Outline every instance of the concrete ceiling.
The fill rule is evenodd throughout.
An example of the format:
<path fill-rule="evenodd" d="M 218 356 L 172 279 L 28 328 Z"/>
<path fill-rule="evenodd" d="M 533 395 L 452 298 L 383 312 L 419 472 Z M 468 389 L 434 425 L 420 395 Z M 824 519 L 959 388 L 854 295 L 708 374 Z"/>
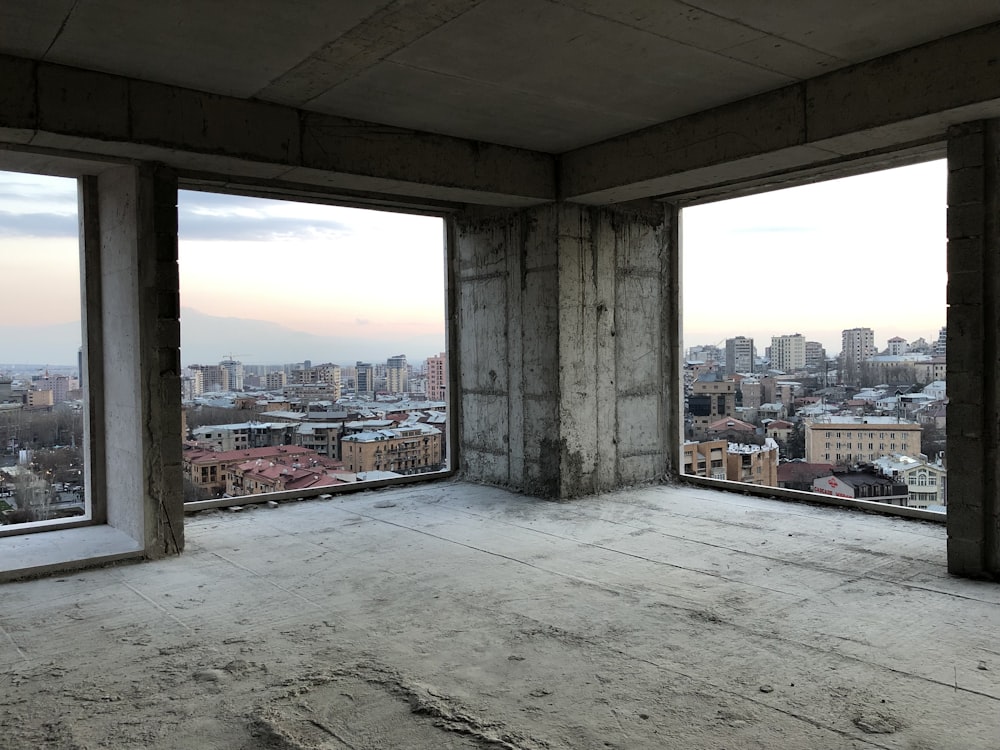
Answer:
<path fill-rule="evenodd" d="M 1000 19 L 1000 5 L 993 0 L 838 0 L 688 0 L 337 0 L 165 0 L 139 3 L 132 0 L 5 0 L 0 6 L 0 53 L 368 121 L 553 153 L 560 153 L 794 83 Z"/>

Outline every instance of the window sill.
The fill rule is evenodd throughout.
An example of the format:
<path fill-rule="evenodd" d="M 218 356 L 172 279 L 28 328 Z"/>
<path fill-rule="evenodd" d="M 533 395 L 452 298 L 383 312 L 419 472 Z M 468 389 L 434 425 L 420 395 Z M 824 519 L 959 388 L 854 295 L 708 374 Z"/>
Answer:
<path fill-rule="evenodd" d="M 108 525 L 96 525 L 47 532 L 43 534 L 30 534 L 0 538 L 0 581 L 6 581 L 103 564 L 119 560 L 142 557 L 143 551 L 141 545 L 129 535 Z"/>

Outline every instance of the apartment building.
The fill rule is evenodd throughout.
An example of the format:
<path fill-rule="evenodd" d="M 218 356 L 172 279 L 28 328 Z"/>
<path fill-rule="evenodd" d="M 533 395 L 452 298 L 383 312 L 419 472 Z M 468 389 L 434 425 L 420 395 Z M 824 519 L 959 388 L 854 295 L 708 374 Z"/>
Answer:
<path fill-rule="evenodd" d="M 209 496 L 217 496 L 227 491 L 228 474 L 231 468 L 252 460 L 262 460 L 291 466 L 295 464 L 308 464 L 311 460 L 320 458 L 311 450 L 294 446 L 272 446 L 274 447 L 251 448 L 243 450 L 216 451 L 200 448 L 186 447 L 182 454 L 183 474 L 203 493 Z"/>
<path fill-rule="evenodd" d="M 403 427 L 360 432 L 343 437 L 341 443 L 341 454 L 345 469 L 350 472 L 389 471 L 401 474 L 412 474 L 438 470 L 443 463 L 442 434 L 437 428 L 422 424 L 416 424 Z"/>
<path fill-rule="evenodd" d="M 755 350 L 753 338 L 738 336 L 726 340 L 725 349 L 725 366 L 727 375 L 732 375 L 736 373 L 750 373 L 754 371 Z"/>
<path fill-rule="evenodd" d="M 907 486 L 907 507 L 926 508 L 933 506 L 947 506 L 947 470 L 942 464 L 928 461 L 922 458 L 899 454 L 878 458 L 874 463 L 876 470 L 886 477 Z"/>
<path fill-rule="evenodd" d="M 426 375 L 427 379 L 426 396 L 428 400 L 437 401 L 447 401 L 447 386 L 448 378 L 447 355 L 444 351 L 426 359 Z"/>
<path fill-rule="evenodd" d="M 915 423 L 899 420 L 892 417 L 853 417 L 837 415 L 829 417 L 829 421 L 810 421 L 806 423 L 806 461 L 812 463 L 831 463 L 842 466 L 863 463 L 871 463 L 882 457 L 898 453 L 913 455 L 920 453 L 921 443 L 921 426 Z"/>
<path fill-rule="evenodd" d="M 727 476 L 726 460 L 728 441 L 724 439 L 705 441 L 686 441 L 682 448 L 683 474 L 697 476 L 720 480 L 725 480 Z"/>
<path fill-rule="evenodd" d="M 277 422 L 247 422 L 241 423 L 202 426 L 192 430 L 192 439 L 202 448 L 218 451 L 230 451 L 251 448 L 271 447 L 291 444 L 295 426 L 289 423 Z"/>
<path fill-rule="evenodd" d="M 735 380 L 723 380 L 714 374 L 707 374 L 700 377 L 692 384 L 691 393 L 688 398 L 688 410 L 691 416 L 690 437 L 701 439 L 706 438 L 708 426 L 721 418 L 735 416 L 735 404 L 736 384 Z"/>
<path fill-rule="evenodd" d="M 765 438 L 762 444 L 728 442 L 726 458 L 726 474 L 728 480 L 754 485 L 774 487 L 778 486 L 779 445 L 771 438 Z"/>
<path fill-rule="evenodd" d="M 770 351 L 771 368 L 785 372 L 792 372 L 804 369 L 806 365 L 806 341 L 804 335 L 798 333 L 788 335 L 772 336 Z"/>
<path fill-rule="evenodd" d="M 875 346 L 873 329 L 865 327 L 846 329 L 842 331 L 842 348 L 840 358 L 840 374 L 842 382 L 857 383 L 861 382 L 864 363 L 877 353 Z"/>
<path fill-rule="evenodd" d="M 406 356 L 402 354 L 388 358 L 386 365 L 386 390 L 391 394 L 402 394 L 407 392 L 409 374 Z"/>

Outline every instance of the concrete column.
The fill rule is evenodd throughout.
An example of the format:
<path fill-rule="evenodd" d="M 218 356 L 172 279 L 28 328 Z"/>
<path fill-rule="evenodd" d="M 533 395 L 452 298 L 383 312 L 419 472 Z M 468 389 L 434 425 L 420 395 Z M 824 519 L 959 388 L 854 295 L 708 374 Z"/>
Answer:
<path fill-rule="evenodd" d="M 88 299 L 88 331 L 100 321 L 100 352 L 87 352 L 92 371 L 91 388 L 99 390 L 103 405 L 100 428 L 102 456 L 94 456 L 108 478 L 103 487 L 91 488 L 102 496 L 105 521 L 140 542 L 148 558 L 179 552 L 183 547 L 183 506 L 180 431 L 180 382 L 178 277 L 177 264 L 176 180 L 170 171 L 149 166 L 111 168 L 83 186 L 86 193 L 96 192 L 96 214 L 85 217 L 87 228 L 83 236 L 96 238 L 100 248 L 83 253 L 91 262 L 86 274 L 100 273 L 100 283 L 89 287 L 100 299 Z"/>
<path fill-rule="evenodd" d="M 949 397 L 947 428 L 948 486 L 948 570 L 960 576 L 1000 578 L 1000 505 L 998 501 L 998 421 L 1000 417 L 1000 352 L 997 345 L 1000 322 L 1000 135 L 1000 119 L 957 125 L 948 132 L 948 290 L 947 377 Z"/>
<path fill-rule="evenodd" d="M 657 204 L 610 208 L 562 203 L 514 211 L 471 210 L 453 220 L 454 268 L 459 412 L 459 465 L 464 478 L 508 486 L 545 497 L 568 498 L 665 477 L 673 464 L 680 433 L 671 404 L 676 398 L 672 342 L 676 340 L 674 288 L 670 281 L 676 250 L 674 213 Z"/>

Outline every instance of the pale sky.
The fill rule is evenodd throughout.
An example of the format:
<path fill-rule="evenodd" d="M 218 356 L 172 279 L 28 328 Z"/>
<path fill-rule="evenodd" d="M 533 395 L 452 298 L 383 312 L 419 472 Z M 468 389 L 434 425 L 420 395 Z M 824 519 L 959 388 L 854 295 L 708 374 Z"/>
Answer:
<path fill-rule="evenodd" d="M 901 336 L 909 341 L 922 337 L 933 343 L 946 316 L 946 164 L 943 160 L 687 208 L 682 213 L 684 346 L 715 344 L 738 335 L 752 336 L 761 356 L 772 335 L 801 333 L 824 344 L 829 357 L 841 351 L 841 330 L 858 327 L 874 328 L 876 346 L 883 350 L 889 337 Z"/>
<path fill-rule="evenodd" d="M 182 191 L 179 209 L 183 363 L 216 362 L 229 352 L 250 363 L 382 361 L 401 352 L 415 362 L 444 349 L 444 287 L 443 222 L 438 218 Z M 773 335 L 800 333 L 825 345 L 830 356 L 839 352 L 842 328 L 873 327 L 880 349 L 891 336 L 934 339 L 945 320 L 945 228 L 946 164 L 940 161 L 689 208 L 683 211 L 684 345 L 715 344 L 735 335 L 753 336 L 761 354 Z M 75 181 L 0 172 L 0 273 L 7 282 L 0 298 L 0 362 L 74 363 L 79 342 L 79 288 Z"/>
<path fill-rule="evenodd" d="M 444 225 L 440 218 L 349 208 L 183 191 L 179 195 L 179 254 L 182 307 L 206 315 L 274 322 L 296 332 L 338 339 L 327 342 L 313 341 L 318 351 L 303 351 L 304 343 L 289 351 L 258 336 L 240 341 L 236 353 L 247 363 L 273 363 L 308 359 L 348 364 L 359 358 L 379 362 L 395 354 L 405 353 L 414 362 L 444 350 L 444 290 L 445 286 Z M 185 357 L 184 314 L 182 310 L 182 357 L 186 364 L 208 357 Z M 211 355 L 218 359 L 228 348 Z"/>

